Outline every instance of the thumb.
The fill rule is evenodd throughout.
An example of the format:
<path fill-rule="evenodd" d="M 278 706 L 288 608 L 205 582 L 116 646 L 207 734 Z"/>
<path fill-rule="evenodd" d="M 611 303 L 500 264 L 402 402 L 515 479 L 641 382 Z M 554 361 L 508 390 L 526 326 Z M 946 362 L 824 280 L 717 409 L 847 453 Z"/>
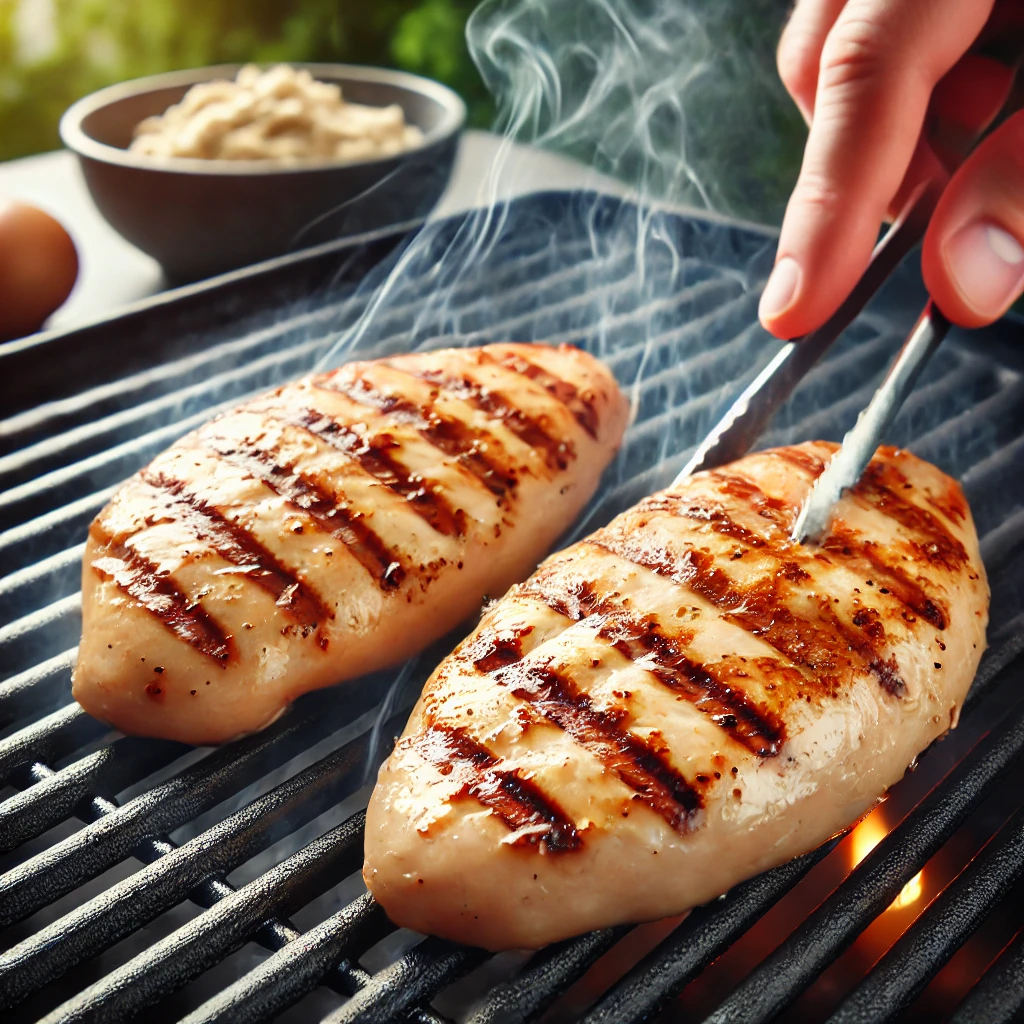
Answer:
<path fill-rule="evenodd" d="M 949 183 L 933 215 L 924 243 L 921 263 L 926 284 L 937 305 L 950 320 L 966 327 L 981 326 L 1000 317 L 1024 289 L 1024 110 L 1011 117 L 980 145 Z"/>

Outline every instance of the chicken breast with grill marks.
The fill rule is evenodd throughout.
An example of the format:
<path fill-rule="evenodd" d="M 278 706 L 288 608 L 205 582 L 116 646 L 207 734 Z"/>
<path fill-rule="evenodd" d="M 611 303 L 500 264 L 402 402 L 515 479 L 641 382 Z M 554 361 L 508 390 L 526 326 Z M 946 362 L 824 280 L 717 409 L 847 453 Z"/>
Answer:
<path fill-rule="evenodd" d="M 176 444 L 123 486 L 91 525 L 83 566 L 83 631 L 73 694 L 86 711 L 126 732 L 207 745 L 263 728 L 301 693 L 400 662 L 469 617 L 486 594 L 500 593 L 530 572 L 591 496 L 624 431 L 628 406 L 606 366 L 576 348 L 498 343 L 357 363 L 277 389 L 215 419 Z"/>
<path fill-rule="evenodd" d="M 821 547 L 793 545 L 789 537 L 799 506 L 836 445 L 811 443 L 749 456 L 648 498 L 582 542 L 549 558 L 528 581 L 513 588 L 432 676 L 373 793 L 367 816 L 365 882 L 396 924 L 491 949 L 533 948 L 595 928 L 679 914 L 759 872 L 814 848 L 861 817 L 930 742 L 954 725 L 984 647 L 988 591 L 972 519 L 957 483 L 904 450 L 880 449 L 857 488 L 840 501 L 830 535 Z"/>

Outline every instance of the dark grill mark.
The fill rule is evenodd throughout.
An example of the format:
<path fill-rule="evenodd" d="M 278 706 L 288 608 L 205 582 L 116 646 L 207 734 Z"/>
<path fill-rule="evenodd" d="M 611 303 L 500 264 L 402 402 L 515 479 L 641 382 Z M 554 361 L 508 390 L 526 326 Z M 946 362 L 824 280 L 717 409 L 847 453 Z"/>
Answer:
<path fill-rule="evenodd" d="M 453 375 L 440 370 L 422 369 L 415 370 L 387 362 L 390 368 L 426 381 L 440 388 L 452 396 L 469 404 L 500 422 L 527 445 L 543 453 L 548 467 L 564 471 L 575 457 L 575 449 L 570 441 L 558 439 L 550 433 L 542 418 L 529 417 L 504 395 L 477 382 L 465 375 Z"/>
<path fill-rule="evenodd" d="M 532 626 L 518 626 L 496 630 L 489 630 L 473 639 L 464 654 L 482 671 L 490 673 L 519 661 L 523 656 L 523 639 L 534 631 Z"/>
<path fill-rule="evenodd" d="M 879 650 L 884 644 L 885 640 L 884 629 L 879 630 L 877 620 L 874 627 L 851 629 L 838 619 L 828 598 L 820 598 L 819 608 L 822 618 L 828 627 L 832 628 L 839 637 L 846 641 L 849 651 L 856 654 L 861 662 L 865 663 L 885 691 L 894 697 L 899 697 L 906 691 L 906 686 L 899 673 L 899 669 L 893 654 L 883 659 Z M 857 626 L 855 612 L 854 625 Z"/>
<path fill-rule="evenodd" d="M 897 469 L 878 460 L 871 462 L 853 493 L 918 536 L 921 540 L 914 547 L 927 562 L 940 564 L 951 571 L 957 570 L 968 561 L 968 555 L 964 547 L 933 514 L 913 503 L 903 499 L 898 492 L 907 481 Z"/>
<path fill-rule="evenodd" d="M 482 360 L 493 362 L 536 382 L 570 411 L 576 420 L 591 437 L 597 439 L 598 419 L 592 395 L 578 390 L 574 384 L 531 362 L 519 355 L 510 353 L 497 356 L 487 350 L 480 350 L 479 354 Z"/>
<path fill-rule="evenodd" d="M 277 451 L 262 449 L 248 441 L 236 443 L 224 438 L 201 434 L 198 440 L 225 461 L 261 480 L 273 491 L 310 517 L 321 529 L 343 541 L 352 554 L 383 588 L 392 589 L 399 587 L 405 579 L 406 571 L 398 554 L 391 551 L 366 523 L 364 513 L 339 504 L 337 498 L 325 489 L 314 479 L 279 461 Z"/>
<path fill-rule="evenodd" d="M 795 664 L 804 666 L 814 674 L 811 682 L 833 694 L 844 668 L 867 670 L 876 676 L 889 692 L 899 692 L 905 687 L 880 660 L 874 648 L 859 632 L 847 626 L 830 613 L 825 621 L 815 621 L 793 613 L 779 591 L 779 577 L 785 578 L 786 569 L 782 566 L 776 575 L 761 586 L 745 589 L 737 586 L 715 566 L 713 556 L 690 548 L 680 556 L 644 543 L 638 539 L 604 530 L 590 540 L 617 555 L 686 587 L 720 610 L 726 619 L 765 641 Z"/>
<path fill-rule="evenodd" d="M 336 391 L 356 403 L 376 409 L 385 414 L 392 414 L 416 429 L 422 437 L 445 454 L 457 459 L 462 466 L 499 498 L 514 490 L 517 480 L 508 465 L 509 457 L 496 438 L 457 419 L 443 414 L 430 403 L 423 408 L 404 396 L 386 393 L 375 388 L 364 379 L 350 381 L 338 376 L 316 378 L 315 386 L 322 389 Z M 494 447 L 504 456 L 504 462 L 491 456 L 486 449 Z"/>
<path fill-rule="evenodd" d="M 169 630 L 202 654 L 225 667 L 232 654 L 230 638 L 216 621 L 179 589 L 173 578 L 122 539 L 111 537 L 95 524 L 91 531 L 95 540 L 101 545 L 103 553 L 92 560 L 91 567 L 101 577 L 112 580 L 118 587 L 154 616 Z"/>
<path fill-rule="evenodd" d="M 930 596 L 918 582 L 912 579 L 897 566 L 881 557 L 874 543 L 861 540 L 857 534 L 837 524 L 823 543 L 824 550 L 850 558 L 860 558 L 869 565 L 873 578 L 902 604 L 939 630 L 945 630 L 948 625 L 948 614 L 941 602 Z"/>
<path fill-rule="evenodd" d="M 713 532 L 739 540 L 751 547 L 758 548 L 766 547 L 767 541 L 749 529 L 735 522 L 724 509 L 713 504 L 694 502 L 681 495 L 677 495 L 670 492 L 662 492 L 644 501 L 638 511 L 667 512 L 672 515 L 707 524 Z"/>
<path fill-rule="evenodd" d="M 447 536 L 465 536 L 466 516 L 462 509 L 454 509 L 440 491 L 396 460 L 389 452 L 402 447 L 392 435 L 384 433 L 369 437 L 314 410 L 304 409 L 295 414 L 271 409 L 272 414 L 311 434 L 354 460 L 369 474 L 391 491 L 401 496 L 410 503 L 410 507 L 436 531 Z"/>
<path fill-rule="evenodd" d="M 929 494 L 925 496 L 927 503 L 952 521 L 966 522 L 968 511 L 966 500 L 959 488 L 953 484 L 947 484 L 944 496 L 938 497 Z"/>
<path fill-rule="evenodd" d="M 767 454 L 771 454 L 783 460 L 800 469 L 815 479 L 824 472 L 826 461 L 819 456 L 801 448 L 790 446 L 769 450 Z"/>
<path fill-rule="evenodd" d="M 208 543 L 219 556 L 230 563 L 246 570 L 245 577 L 270 594 L 279 608 L 291 618 L 311 631 L 335 616 L 315 591 L 269 551 L 245 528 L 229 520 L 217 509 L 191 491 L 184 482 L 146 469 L 139 476 L 151 487 L 161 492 L 171 514 L 187 525 L 197 538 Z"/>
<path fill-rule="evenodd" d="M 589 695 L 579 690 L 568 674 L 557 670 L 551 664 L 522 661 L 493 672 L 492 677 L 595 756 L 624 783 L 635 792 L 640 800 L 659 815 L 675 830 L 685 833 L 694 815 L 704 806 L 701 794 L 672 767 L 664 753 L 630 733 L 623 725 L 625 712 L 602 711 L 593 707 Z"/>
<path fill-rule="evenodd" d="M 777 755 L 785 739 L 784 726 L 774 715 L 759 709 L 742 690 L 717 677 L 712 669 L 689 658 L 681 650 L 692 637 L 667 635 L 653 616 L 635 617 L 610 598 L 597 596 L 589 581 L 565 579 L 546 574 L 536 576 L 519 588 L 519 595 L 534 598 L 566 617 L 577 622 L 592 615 L 604 616 L 597 635 L 631 661 L 637 663 L 668 688 L 694 705 L 745 747 L 763 758 Z"/>
<path fill-rule="evenodd" d="M 721 470 L 713 470 L 708 474 L 718 485 L 721 492 L 751 506 L 763 518 L 770 521 L 788 534 L 792 526 L 799 508 L 780 499 L 767 495 L 753 482 L 741 476 Z"/>
<path fill-rule="evenodd" d="M 574 824 L 556 804 L 532 781 L 522 778 L 516 772 L 498 769 L 499 760 L 493 753 L 473 739 L 462 729 L 434 723 L 414 740 L 419 753 L 446 775 L 451 776 L 462 785 L 462 794 L 472 798 L 491 810 L 513 832 L 530 829 L 528 833 L 517 837 L 510 845 L 535 847 L 543 844 L 548 853 L 573 852 L 582 846 L 582 840 Z"/>

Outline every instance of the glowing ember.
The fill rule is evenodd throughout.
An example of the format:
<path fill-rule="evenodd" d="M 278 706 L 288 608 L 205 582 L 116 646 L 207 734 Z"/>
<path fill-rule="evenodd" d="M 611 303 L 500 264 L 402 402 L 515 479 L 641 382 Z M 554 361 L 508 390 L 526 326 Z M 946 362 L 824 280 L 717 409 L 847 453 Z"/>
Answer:
<path fill-rule="evenodd" d="M 863 820 L 854 830 L 851 837 L 852 860 L 851 869 L 856 867 L 885 837 L 889 830 L 880 813 L 876 811 Z M 915 903 L 923 894 L 923 879 L 924 869 L 921 870 L 903 888 L 886 910 L 890 911 L 904 909 Z"/>

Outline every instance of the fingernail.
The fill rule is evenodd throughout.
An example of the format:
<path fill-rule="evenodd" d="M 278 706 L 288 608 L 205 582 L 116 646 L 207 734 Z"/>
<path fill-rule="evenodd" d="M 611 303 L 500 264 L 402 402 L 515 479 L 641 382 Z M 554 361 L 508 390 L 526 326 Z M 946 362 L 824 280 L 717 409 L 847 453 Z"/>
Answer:
<path fill-rule="evenodd" d="M 977 221 L 968 224 L 953 235 L 943 247 L 948 269 L 963 298 L 979 315 L 993 318 L 1001 314 L 1024 285 L 1024 248 L 1017 239 L 1003 229 L 989 222 Z"/>
<path fill-rule="evenodd" d="M 797 293 L 801 275 L 799 264 L 791 257 L 783 257 L 775 266 L 763 291 L 759 305 L 759 317 L 763 320 L 773 319 L 786 310 L 791 304 Z"/>

